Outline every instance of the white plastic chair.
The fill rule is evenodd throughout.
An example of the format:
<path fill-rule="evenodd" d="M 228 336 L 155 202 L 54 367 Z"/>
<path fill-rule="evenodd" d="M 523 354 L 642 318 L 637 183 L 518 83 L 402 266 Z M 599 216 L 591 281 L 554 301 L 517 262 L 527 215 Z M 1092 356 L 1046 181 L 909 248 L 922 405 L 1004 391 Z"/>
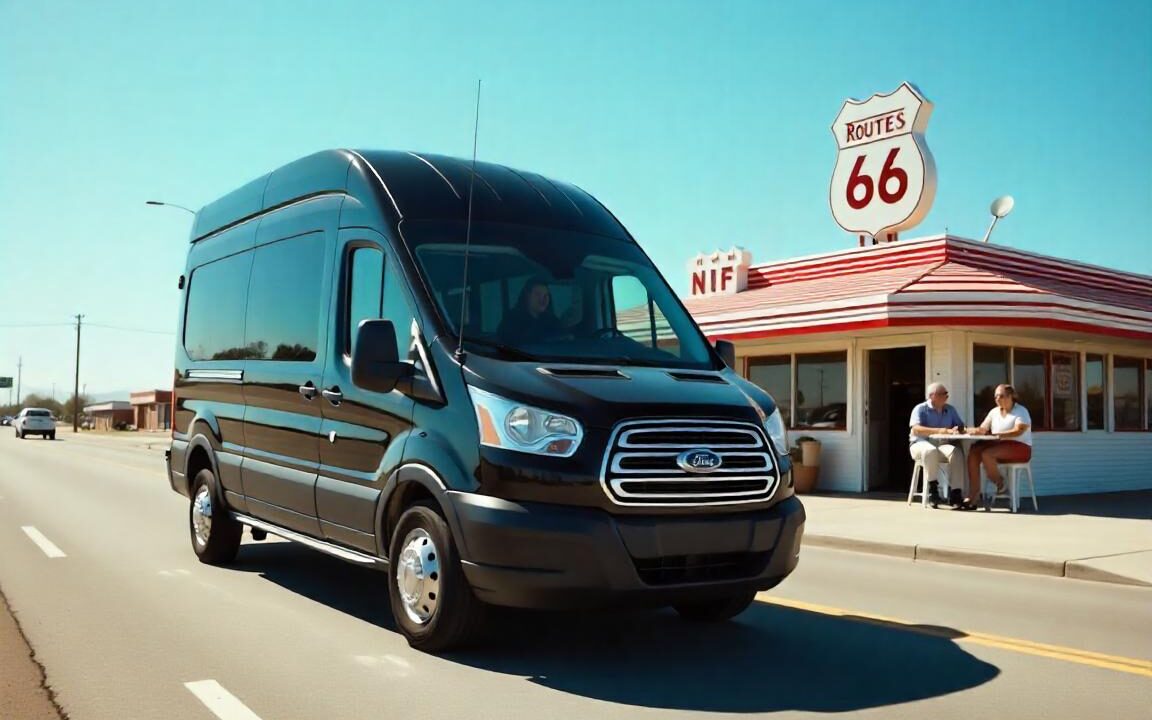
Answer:
<path fill-rule="evenodd" d="M 1004 498 L 1008 500 L 1011 512 L 1015 513 L 1019 511 L 1020 497 L 1020 482 L 1021 476 L 1026 476 L 1034 509 L 1038 513 L 1038 503 L 1035 491 L 1030 461 L 1024 463 L 997 463 L 1002 475 L 1005 480 L 1006 492 L 987 492 L 989 488 L 994 486 L 985 478 L 986 497 L 991 497 L 990 501 L 984 504 L 989 510 L 994 506 L 997 499 Z"/>
<path fill-rule="evenodd" d="M 907 503 L 910 506 L 914 497 L 919 496 L 922 498 L 922 506 L 927 509 L 928 503 L 929 491 L 922 460 L 915 460 L 912 474 Z M 917 493 L 917 486 L 918 478 L 923 480 L 922 486 Z"/>

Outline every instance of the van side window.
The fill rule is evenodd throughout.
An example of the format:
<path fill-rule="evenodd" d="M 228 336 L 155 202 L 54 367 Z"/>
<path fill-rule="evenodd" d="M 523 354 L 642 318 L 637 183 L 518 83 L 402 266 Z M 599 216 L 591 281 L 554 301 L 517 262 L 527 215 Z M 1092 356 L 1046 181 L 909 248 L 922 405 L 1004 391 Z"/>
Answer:
<path fill-rule="evenodd" d="M 394 262 L 388 262 L 385 267 L 385 276 L 383 300 L 383 317 L 391 321 L 395 328 L 397 338 L 398 356 L 401 360 L 407 359 L 411 348 L 412 326 L 414 314 L 408 303 L 406 291 L 399 273 Z"/>
<path fill-rule="evenodd" d="M 348 314 L 343 349 L 345 353 L 351 355 L 355 345 L 357 328 L 360 322 L 365 319 L 374 319 L 382 317 L 383 305 L 383 286 L 384 254 L 378 247 L 355 247 L 349 256 L 347 299 Z"/>
<path fill-rule="evenodd" d="M 244 350 L 248 359 L 309 362 L 315 360 L 319 346 L 321 295 L 324 267 L 324 234 L 311 233 L 258 247 L 255 251 L 248 301 Z"/>
<path fill-rule="evenodd" d="M 388 319 L 393 323 L 397 337 L 398 355 L 402 360 L 408 357 L 413 314 L 409 307 L 401 278 L 397 274 L 393 263 L 386 263 L 384 253 L 376 247 L 358 247 L 353 250 L 349 257 L 350 266 L 348 274 L 346 330 L 343 350 L 350 355 L 354 349 L 356 332 L 360 322 L 366 319 Z"/>
<path fill-rule="evenodd" d="M 252 258 L 252 252 L 244 252 L 200 266 L 192 272 L 189 282 L 184 329 L 184 347 L 192 361 L 240 359 L 244 356 L 244 316 Z"/>

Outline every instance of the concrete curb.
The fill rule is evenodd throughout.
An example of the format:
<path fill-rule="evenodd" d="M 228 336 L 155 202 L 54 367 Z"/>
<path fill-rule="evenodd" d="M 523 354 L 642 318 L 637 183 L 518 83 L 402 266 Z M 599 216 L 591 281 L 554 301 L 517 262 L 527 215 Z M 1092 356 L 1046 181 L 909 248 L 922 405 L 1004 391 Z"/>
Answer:
<path fill-rule="evenodd" d="M 1150 587 L 1152 584 L 1139 579 L 1100 569 L 1079 561 L 1069 561 L 1066 565 L 1065 577 L 1074 579 L 1121 584 L 1135 586 Z"/>
<path fill-rule="evenodd" d="M 1091 581 L 1140 586 L 1152 586 L 1139 579 L 1099 569 L 1078 561 L 1068 561 L 991 553 L 965 549 L 936 547 L 912 544 L 893 543 L 817 534 L 805 533 L 802 543 L 812 546 L 924 561 L 963 565 L 991 569 Z"/>

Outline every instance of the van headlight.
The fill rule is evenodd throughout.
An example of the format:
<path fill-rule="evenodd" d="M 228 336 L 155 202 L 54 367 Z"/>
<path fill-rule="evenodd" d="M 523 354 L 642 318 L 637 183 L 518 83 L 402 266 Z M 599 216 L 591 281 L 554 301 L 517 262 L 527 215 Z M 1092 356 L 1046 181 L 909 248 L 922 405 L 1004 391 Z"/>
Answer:
<path fill-rule="evenodd" d="M 579 422 L 570 417 L 521 403 L 469 386 L 468 389 L 476 412 L 481 444 L 521 452 L 558 457 L 569 457 L 575 453 L 583 437 L 583 431 Z"/>
<path fill-rule="evenodd" d="M 764 428 L 775 447 L 775 450 L 778 455 L 786 455 L 789 449 L 787 437 L 787 431 L 782 416 L 778 407 L 764 419 Z"/>

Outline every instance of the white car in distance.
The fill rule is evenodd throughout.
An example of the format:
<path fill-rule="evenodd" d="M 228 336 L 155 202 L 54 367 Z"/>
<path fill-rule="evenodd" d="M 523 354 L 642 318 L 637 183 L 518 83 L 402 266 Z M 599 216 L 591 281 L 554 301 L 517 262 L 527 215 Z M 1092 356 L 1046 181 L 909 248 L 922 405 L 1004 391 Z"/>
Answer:
<path fill-rule="evenodd" d="M 30 434 L 54 440 L 56 435 L 56 423 L 50 410 L 41 408 L 23 408 L 12 422 L 17 438 L 23 438 Z"/>

